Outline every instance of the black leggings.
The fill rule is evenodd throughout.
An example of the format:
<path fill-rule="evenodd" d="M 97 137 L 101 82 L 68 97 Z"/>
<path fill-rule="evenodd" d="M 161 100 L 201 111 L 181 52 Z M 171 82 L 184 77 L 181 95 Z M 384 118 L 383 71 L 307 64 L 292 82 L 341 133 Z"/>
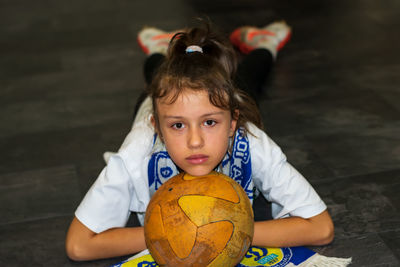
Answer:
<path fill-rule="evenodd" d="M 260 95 L 267 76 L 274 62 L 272 54 L 267 49 L 255 49 L 245 56 L 241 62 L 239 63 L 235 79 L 235 82 L 238 87 L 248 93 L 257 103 L 257 100 Z M 149 56 L 144 63 L 144 74 L 146 83 L 150 84 L 158 68 L 166 57 L 164 55 L 156 53 Z M 147 97 L 145 91 L 138 99 L 135 109 L 135 115 L 143 100 Z"/>

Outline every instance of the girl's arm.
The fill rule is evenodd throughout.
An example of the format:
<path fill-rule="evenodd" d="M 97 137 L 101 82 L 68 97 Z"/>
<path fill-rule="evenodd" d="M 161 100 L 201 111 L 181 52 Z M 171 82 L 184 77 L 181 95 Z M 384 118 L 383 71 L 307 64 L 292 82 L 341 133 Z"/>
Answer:
<path fill-rule="evenodd" d="M 291 217 L 265 221 L 255 222 L 254 229 L 254 235 L 252 245 L 258 246 L 279 247 L 285 247 L 307 245 L 324 245 L 332 242 L 334 235 L 334 226 L 327 209 L 320 214 L 310 218 L 306 219 L 299 217 Z"/>
<path fill-rule="evenodd" d="M 136 253 L 142 250 L 146 249 L 143 227 L 117 228 L 110 229 L 98 234 L 92 231 L 83 224 L 75 217 L 71 223 L 66 239 L 66 251 L 69 258 L 77 261 L 90 260 L 114 257 L 132 254 Z"/>

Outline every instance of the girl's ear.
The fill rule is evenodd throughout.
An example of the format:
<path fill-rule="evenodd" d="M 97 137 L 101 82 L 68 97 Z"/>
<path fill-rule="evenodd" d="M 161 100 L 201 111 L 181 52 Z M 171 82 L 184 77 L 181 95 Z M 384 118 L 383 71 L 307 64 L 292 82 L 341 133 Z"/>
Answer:
<path fill-rule="evenodd" d="M 238 109 L 235 109 L 234 113 L 231 119 L 230 131 L 229 136 L 232 137 L 234 136 L 237 125 L 238 119 L 239 119 L 239 115 L 240 113 Z"/>
<path fill-rule="evenodd" d="M 150 119 L 151 123 L 153 126 L 155 131 L 161 140 L 163 141 L 163 138 L 160 130 L 159 129 L 158 124 L 157 126 L 156 120 L 154 116 L 154 114 L 152 114 Z"/>
<path fill-rule="evenodd" d="M 152 114 L 150 119 L 152 126 L 153 124 L 154 129 L 156 129 L 156 124 L 154 116 L 154 114 Z"/>

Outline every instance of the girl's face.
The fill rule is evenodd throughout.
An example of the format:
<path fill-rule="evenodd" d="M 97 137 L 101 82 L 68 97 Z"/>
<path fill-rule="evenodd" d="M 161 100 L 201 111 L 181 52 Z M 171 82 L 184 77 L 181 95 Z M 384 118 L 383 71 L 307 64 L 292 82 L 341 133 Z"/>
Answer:
<path fill-rule="evenodd" d="M 175 102 L 170 103 L 168 96 L 160 99 L 156 102 L 157 106 L 160 133 L 170 156 L 179 167 L 187 173 L 193 176 L 198 176 L 207 175 L 220 163 L 227 151 L 229 143 L 229 137 L 233 136 L 236 126 L 237 121 L 231 117 L 230 111 L 219 108 L 210 103 L 208 93 L 205 91 L 184 90 L 177 98 Z"/>

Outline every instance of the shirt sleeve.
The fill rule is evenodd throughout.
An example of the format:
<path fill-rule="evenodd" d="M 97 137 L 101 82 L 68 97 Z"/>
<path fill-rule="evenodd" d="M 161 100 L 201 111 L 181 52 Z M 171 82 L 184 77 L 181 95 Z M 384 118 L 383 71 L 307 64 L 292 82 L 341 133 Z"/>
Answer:
<path fill-rule="evenodd" d="M 113 227 L 123 227 L 126 223 L 130 214 L 129 207 L 131 199 L 131 193 L 133 190 L 133 186 L 130 180 L 129 174 L 123 163 L 122 159 L 118 156 L 113 156 L 107 165 L 100 174 L 96 181 L 89 190 L 82 201 L 75 213 L 76 217 L 87 227 L 93 231 L 98 233 Z"/>
<path fill-rule="evenodd" d="M 268 201 L 272 202 L 272 216 L 275 218 L 281 218 L 291 216 L 297 216 L 305 218 L 309 218 L 319 214 L 325 210 L 326 206 L 314 189 L 309 183 L 292 165 L 288 163 L 286 157 L 281 150 L 279 146 L 274 143 L 264 132 L 252 125 L 249 133 L 253 177 L 253 181 L 256 187 L 265 197 Z"/>
<path fill-rule="evenodd" d="M 147 177 L 147 164 L 151 150 L 154 130 L 149 121 L 149 117 L 146 115 L 140 120 L 135 122 L 123 145 L 117 154 L 113 155 L 109 160 L 107 165 L 102 171 L 95 182 L 89 190 L 75 212 L 75 216 L 87 227 L 94 232 L 99 233 L 111 228 L 120 227 L 125 227 L 131 211 L 144 213 L 150 198 Z"/>

